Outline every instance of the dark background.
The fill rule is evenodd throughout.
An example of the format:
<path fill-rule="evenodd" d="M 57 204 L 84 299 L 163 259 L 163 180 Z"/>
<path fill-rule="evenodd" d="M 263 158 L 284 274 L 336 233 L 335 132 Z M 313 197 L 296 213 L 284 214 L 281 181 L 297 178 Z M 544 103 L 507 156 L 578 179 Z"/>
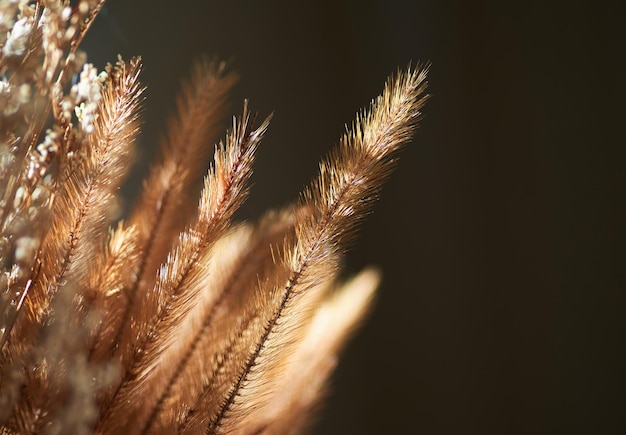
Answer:
<path fill-rule="evenodd" d="M 357 338 L 349 346 L 334 379 L 333 392 L 316 429 L 318 434 L 422 433 L 426 434 L 617 433 L 624 429 L 624 359 L 618 357 L 624 344 L 624 243 L 626 168 L 623 91 L 625 39 L 617 30 L 625 24 L 622 3 L 439 1 L 177 1 L 110 1 L 85 44 L 92 61 L 101 66 L 117 56 L 143 55 L 148 90 L 139 177 L 154 151 L 182 77 L 186 76 L 195 58 L 204 53 L 230 59 L 242 78 L 232 98 L 233 114 L 239 114 L 244 96 L 264 115 L 276 112 L 259 154 L 251 196 L 239 218 L 257 218 L 266 208 L 284 205 L 315 175 L 320 157 L 335 143 L 356 112 L 380 92 L 387 75 L 411 62 L 432 61 L 429 101 L 421 128 L 412 144 L 402 153 L 399 165 L 345 264 L 351 273 L 369 264 L 379 265 L 385 273 L 375 310 Z"/>

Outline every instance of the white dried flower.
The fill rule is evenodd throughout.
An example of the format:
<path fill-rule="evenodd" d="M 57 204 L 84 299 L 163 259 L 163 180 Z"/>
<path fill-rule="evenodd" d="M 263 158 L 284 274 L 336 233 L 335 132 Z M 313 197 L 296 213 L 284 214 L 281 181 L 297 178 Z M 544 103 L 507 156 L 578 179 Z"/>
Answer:
<path fill-rule="evenodd" d="M 26 237 L 21 237 L 16 241 L 15 258 L 16 261 L 19 262 L 29 259 L 33 255 L 34 251 L 38 246 L 37 242 L 34 238 L 25 236 Z"/>
<path fill-rule="evenodd" d="M 3 49 L 3 54 L 6 56 L 19 56 L 23 55 L 26 48 L 26 45 L 32 29 L 32 23 L 26 18 L 22 18 L 14 24 L 13 28 L 8 37 L 5 45 Z"/>
<path fill-rule="evenodd" d="M 18 92 L 14 92 L 14 88 L 7 82 L 3 80 L 4 81 L 0 81 L 0 101 L 2 104 L 2 114 L 8 116 L 15 114 L 18 110 L 21 102 L 20 96 Z"/>
<path fill-rule="evenodd" d="M 90 64 L 85 64 L 80 74 L 80 78 L 78 83 L 72 87 L 70 95 L 74 98 L 75 109 L 75 113 L 80 123 L 82 130 L 87 133 L 92 133 L 94 129 L 93 123 L 95 119 L 97 109 L 101 96 L 102 85 L 106 77 L 106 73 L 98 74 L 97 69 Z"/>

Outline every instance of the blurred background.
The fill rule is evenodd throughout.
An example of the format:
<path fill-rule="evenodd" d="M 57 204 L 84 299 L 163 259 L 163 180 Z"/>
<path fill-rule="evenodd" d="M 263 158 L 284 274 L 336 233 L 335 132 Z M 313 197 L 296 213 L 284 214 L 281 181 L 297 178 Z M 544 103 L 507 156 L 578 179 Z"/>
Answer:
<path fill-rule="evenodd" d="M 239 114 L 245 97 L 263 118 L 274 111 L 274 119 L 260 149 L 250 196 L 238 218 L 255 219 L 267 208 L 285 206 L 315 176 L 319 159 L 334 145 L 357 111 L 380 93 L 387 75 L 412 63 L 431 61 L 430 94 L 420 131 L 400 157 L 399 164 L 345 263 L 348 274 L 374 263 L 385 272 L 374 312 L 343 356 L 315 434 L 423 433 L 430 434 L 624 433 L 624 357 L 618 357 L 624 344 L 624 243 L 626 168 L 624 132 L 624 47 L 622 2 L 605 5 L 578 2 L 416 1 L 200 1 L 110 0 L 84 44 L 92 62 L 100 66 L 121 56 L 143 55 L 143 80 L 148 86 L 140 159 L 134 179 L 141 179 L 164 131 L 164 120 L 174 111 L 174 98 L 195 59 L 204 54 L 229 59 L 242 77 L 232 96 L 232 114 Z"/>

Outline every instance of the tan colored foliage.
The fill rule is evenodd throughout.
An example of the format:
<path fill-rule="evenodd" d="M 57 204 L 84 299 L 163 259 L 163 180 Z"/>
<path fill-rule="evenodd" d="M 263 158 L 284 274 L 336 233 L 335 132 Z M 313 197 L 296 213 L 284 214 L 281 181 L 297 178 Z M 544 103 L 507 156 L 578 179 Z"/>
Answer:
<path fill-rule="evenodd" d="M 63 1 L 0 1 L 0 424 L 1 433 L 298 433 L 306 428 L 308 417 L 323 394 L 343 343 L 367 310 L 380 275 L 370 268 L 346 283 L 337 282 L 339 261 L 360 220 L 370 209 L 393 166 L 395 153 L 410 139 L 425 101 L 425 69 L 397 72 L 368 110 L 361 113 L 334 151 L 321 163 L 319 175 L 290 208 L 266 214 L 258 224 L 232 224 L 232 215 L 245 198 L 255 154 L 270 120 L 259 122 L 246 104 L 223 141 L 216 144 L 225 98 L 236 77 L 221 63 L 200 62 L 184 88 L 163 143 L 161 160 L 154 164 L 139 198 L 126 221 L 114 222 L 115 198 L 128 170 L 134 141 L 138 133 L 143 86 L 139 83 L 140 59 L 120 60 L 100 72 L 85 62 L 77 47 L 104 2 L 83 0 L 74 7 Z M 214 151 L 198 202 L 189 194 L 205 169 L 197 164 Z"/>

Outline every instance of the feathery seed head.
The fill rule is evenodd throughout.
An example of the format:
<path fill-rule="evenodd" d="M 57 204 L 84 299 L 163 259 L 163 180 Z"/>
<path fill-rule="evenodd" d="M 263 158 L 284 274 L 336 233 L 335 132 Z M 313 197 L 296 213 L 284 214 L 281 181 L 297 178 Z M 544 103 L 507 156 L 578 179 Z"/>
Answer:
<path fill-rule="evenodd" d="M 425 101 L 426 68 L 397 72 L 368 110 L 360 112 L 337 146 L 321 164 L 318 175 L 295 203 L 279 212 L 270 212 L 256 224 L 232 224 L 233 215 L 246 197 L 255 154 L 268 126 L 269 119 L 258 123 L 245 102 L 243 112 L 221 142 L 219 128 L 225 114 L 225 99 L 237 78 L 222 62 L 200 61 L 182 91 L 162 142 L 162 158 L 153 164 L 142 193 L 125 221 L 113 222 L 119 186 L 124 182 L 137 133 L 144 89 L 139 81 L 140 59 L 120 60 L 99 72 L 77 48 L 105 1 L 80 0 L 76 6 L 61 0 L 0 0 L 0 433 L 297 433 L 307 427 L 308 418 L 323 394 L 341 348 L 370 305 L 380 274 L 370 268 L 344 284 L 337 281 L 339 264 L 363 216 L 367 214 L 395 163 L 395 153 L 410 140 Z M 200 199 L 189 194 L 204 175 Z M 213 152 L 213 162 L 207 170 L 201 165 Z"/>

